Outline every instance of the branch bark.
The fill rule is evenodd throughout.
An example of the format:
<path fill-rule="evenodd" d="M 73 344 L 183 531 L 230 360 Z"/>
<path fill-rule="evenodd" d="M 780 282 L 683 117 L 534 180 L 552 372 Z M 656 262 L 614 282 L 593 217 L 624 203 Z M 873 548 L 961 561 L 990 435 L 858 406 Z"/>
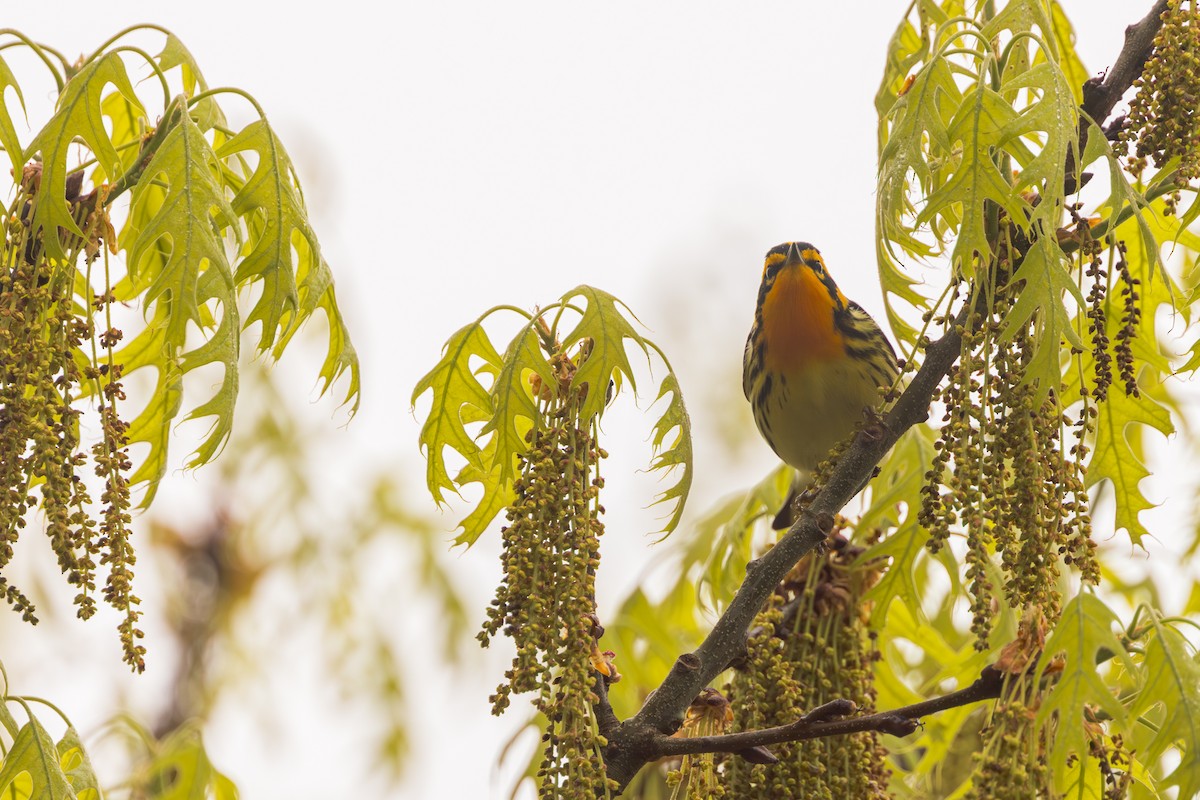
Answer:
<path fill-rule="evenodd" d="M 872 731 L 898 736 L 908 736 L 918 728 L 922 717 L 945 710 L 999 697 L 1003 686 L 1004 674 L 990 665 L 982 671 L 980 677 L 968 687 L 943 696 L 890 711 L 840 719 L 829 718 L 853 712 L 853 704 L 846 701 L 833 701 L 786 725 L 771 728 L 714 736 L 688 738 L 660 737 L 654 740 L 661 757 L 711 752 L 735 753 L 748 748 L 761 747 L 787 742 Z"/>
<path fill-rule="evenodd" d="M 1083 101 L 1080 109 L 1083 115 L 1101 125 L 1107 120 L 1116 104 L 1129 89 L 1140 75 L 1153 50 L 1153 42 L 1162 24 L 1161 16 L 1167 9 L 1169 0 L 1157 0 L 1148 14 L 1143 19 L 1126 27 L 1124 44 L 1116 60 L 1105 74 L 1088 80 L 1082 87 Z M 1073 194 L 1081 184 L 1076 178 L 1076 154 L 1068 154 L 1065 187 L 1067 194 Z M 1089 125 L 1085 124 L 1080 125 L 1078 144 L 1078 153 L 1081 158 L 1087 146 Z"/>
<path fill-rule="evenodd" d="M 926 349 L 922 366 L 883 420 L 883 436 L 858 435 L 808 508 L 770 551 L 748 565 L 746 578 L 724 613 L 697 651 L 680 655 L 662 685 L 648 697 L 640 711 L 611 731 L 604 758 L 609 776 L 623 788 L 646 763 L 667 755 L 706 751 L 685 749 L 701 739 L 671 739 L 666 736 L 679 722 L 692 700 L 744 649 L 747 632 L 755 616 L 782 579 L 799 560 L 823 542 L 835 516 L 870 477 L 875 467 L 907 429 L 926 420 L 934 393 L 959 357 L 969 307 L 964 307 L 945 334 Z M 753 737 L 767 735 L 771 743 L 872 730 L 903 730 L 903 723 L 943 709 L 990 697 L 992 679 L 987 670 L 973 685 L 956 693 L 898 710 L 851 719 L 815 723 L 804 718 L 786 727 L 710 738 L 703 746 L 720 744 L 720 750 L 740 750 L 764 744 Z M 1123 48 L 1103 80 L 1092 79 L 1085 85 L 1082 112 L 1099 124 L 1105 121 L 1118 100 L 1132 86 L 1149 56 L 1168 0 L 1158 0 L 1147 16 L 1127 29 Z M 1074 163 L 1068 164 L 1068 185 L 1073 187 L 1076 179 Z M 1086 142 L 1086 124 L 1081 135 L 1080 155 Z"/>

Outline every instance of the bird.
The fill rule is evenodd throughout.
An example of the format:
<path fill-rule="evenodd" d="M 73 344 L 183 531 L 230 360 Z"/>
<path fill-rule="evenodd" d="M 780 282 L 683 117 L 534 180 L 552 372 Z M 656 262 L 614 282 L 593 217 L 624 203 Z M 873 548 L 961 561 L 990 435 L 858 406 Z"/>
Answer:
<path fill-rule="evenodd" d="M 760 433 L 778 457 L 800 473 L 787 501 L 772 525 L 776 528 L 791 527 L 791 502 L 832 448 L 853 432 L 859 422 L 881 404 L 881 390 L 891 387 L 898 377 L 899 367 L 894 349 L 879 325 L 860 305 L 846 298 L 835 282 L 817 248 L 806 242 L 787 242 L 771 248 L 766 255 L 753 322 L 743 356 L 743 389 Z"/>

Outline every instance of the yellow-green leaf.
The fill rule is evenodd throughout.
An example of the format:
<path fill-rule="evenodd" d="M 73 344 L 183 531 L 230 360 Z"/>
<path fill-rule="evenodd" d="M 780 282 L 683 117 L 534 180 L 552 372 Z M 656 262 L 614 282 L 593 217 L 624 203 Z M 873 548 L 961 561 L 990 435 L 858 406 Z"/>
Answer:
<path fill-rule="evenodd" d="M 239 155 L 249 150 L 255 154 L 258 162 L 249 176 L 226 175 L 235 190 L 231 208 L 244 222 L 243 231 L 249 235 L 243 257 L 236 268 L 235 281 L 238 287 L 255 282 L 261 283 L 261 296 L 244 320 L 244 327 L 261 324 L 257 349 L 278 358 L 298 329 L 318 308 L 325 309 L 329 331 L 327 354 L 320 374 L 323 380 L 322 393 L 344 372 L 349 371 L 351 381 L 343 402 L 353 401 L 356 409 L 359 395 L 359 364 L 342 317 L 337 310 L 332 275 L 307 216 L 298 179 L 284 147 L 265 119 L 256 120 L 218 148 L 217 154 L 230 168 L 241 163 Z"/>
<path fill-rule="evenodd" d="M 651 471 L 663 470 L 668 474 L 676 468 L 680 469 L 678 480 L 656 497 L 655 504 L 673 501 L 672 513 L 663 529 L 664 536 L 676 528 L 682 516 L 693 478 L 691 425 L 677 380 L 668 364 L 668 374 L 662 379 L 657 401 L 670 394 L 670 399 L 664 412 L 654 424 L 652 436 L 652 447 L 654 454 L 650 467 Z M 667 438 L 675 431 L 668 446 Z"/>
<path fill-rule="evenodd" d="M 527 377 L 529 373 L 536 374 L 551 391 L 557 391 L 557 381 L 542 350 L 535 322 L 524 326 L 508 347 L 503 358 L 503 364 L 491 389 L 492 403 L 492 415 L 480 432 L 479 437 L 493 432 L 494 457 L 489 463 L 491 468 L 500 468 L 499 481 L 510 482 L 514 479 L 514 456 L 527 450 L 525 435 L 539 417 L 537 402 Z"/>
<path fill-rule="evenodd" d="M 196 800 L 212 797 L 216 800 L 236 800 L 237 792 L 232 782 L 215 768 L 208 756 L 199 732 L 193 727 L 187 726 L 170 735 L 162 744 L 151 765 L 147 768 L 148 774 L 147 783 L 155 788 L 154 800 Z"/>
<path fill-rule="evenodd" d="M 455 332 L 445 344 L 441 361 L 416 384 L 411 400 L 414 405 L 419 397 L 429 390 L 433 392 L 432 406 L 420 433 L 419 444 L 427 459 L 427 486 L 438 504 L 444 503 L 443 490 L 457 491 L 456 483 L 450 476 L 444 462 L 444 450 L 448 447 L 466 459 L 468 465 L 474 467 L 478 476 L 490 475 L 492 470 L 486 468 L 480 448 L 465 427 L 464 412 L 472 410 L 481 414 L 483 419 L 490 419 L 492 414 L 492 399 L 488 390 L 479 380 L 471 362 L 472 357 L 482 359 L 483 368 L 497 374 L 504 364 L 484 330 L 481 318 Z"/>
<path fill-rule="evenodd" d="M 1136 448 L 1131 443 L 1126 430 L 1130 425 L 1148 426 L 1165 435 L 1171 434 L 1174 429 L 1168 410 L 1145 392 L 1139 397 L 1127 395 L 1119 385 L 1109 390 L 1107 401 L 1099 405 L 1099 414 L 1096 421 L 1096 438 L 1092 458 L 1088 465 L 1087 484 L 1091 487 L 1105 480 L 1110 482 L 1115 495 L 1116 518 L 1115 525 L 1117 529 L 1125 528 L 1134 544 L 1140 544 L 1142 537 L 1149 533 L 1139 519 L 1140 512 L 1154 506 L 1143 496 L 1139 483 L 1151 474 L 1143 463 L 1140 447 Z"/>
<path fill-rule="evenodd" d="M 98 800 L 100 796 L 99 782 L 86 751 L 75 728 L 69 726 L 56 746 L 60 765 L 76 795 L 77 800 Z"/>
<path fill-rule="evenodd" d="M 1057 243 L 1051 237 L 1040 237 L 1034 243 L 1011 280 L 1024 282 L 1016 302 L 1006 315 L 1000 341 L 1007 341 L 1032 322 L 1034 353 L 1025 373 L 1025 381 L 1036 383 L 1041 398 L 1061 385 L 1060 347 L 1064 340 L 1082 350 L 1083 345 L 1072 322 L 1072 317 L 1065 304 L 1065 295 L 1069 294 L 1082 306 L 1085 300 L 1068 268 L 1069 263 Z"/>
<path fill-rule="evenodd" d="M 21 727 L 0 767 L 0 796 L 8 797 L 10 791 L 23 784 L 29 787 L 27 792 L 16 795 L 34 800 L 75 800 L 76 796 L 60 763 L 58 752 L 52 739 L 37 719 L 31 716 L 30 721 Z M 28 777 L 24 780 L 20 780 L 23 774 Z"/>
<path fill-rule="evenodd" d="M 209 88 L 199 68 L 198 64 L 186 46 L 173 34 L 168 34 L 162 50 L 157 55 L 158 66 L 164 73 L 177 66 L 180 67 L 183 91 L 186 96 L 190 97 Z M 224 114 L 213 95 L 209 95 L 197 101 L 189 103 L 189 112 L 201 129 L 206 131 L 216 127 L 223 127 L 227 125 Z"/>
<path fill-rule="evenodd" d="M 627 341 L 635 343 L 648 356 L 647 343 L 634 327 L 622 310 L 629 311 L 627 307 L 611 294 L 587 285 L 582 285 L 565 293 L 560 301 L 569 305 L 574 298 L 583 297 L 586 302 L 582 318 L 573 330 L 562 339 L 563 347 L 570 347 L 589 337 L 593 342 L 591 352 L 576 371 L 572 382 L 575 387 L 588 385 L 588 393 L 582 404 L 580 418 L 585 425 L 603 410 L 610 380 L 617 374 L 627 380 L 636 393 L 636 383 L 626 350 Z"/>
<path fill-rule="evenodd" d="M 1144 715 L 1156 706 L 1161 706 L 1163 715 L 1157 731 L 1144 758 L 1159 758 L 1170 748 L 1177 750 L 1180 760 L 1175 769 L 1161 781 L 1163 786 L 1177 786 L 1179 798 L 1200 796 L 1200 664 L 1185 637 L 1172 627 L 1152 617 L 1155 635 L 1147 642 L 1144 655 L 1142 687 L 1130 709 L 1130 715 Z"/>
<path fill-rule="evenodd" d="M 0 103 L 0 144 L 6 152 L 12 167 L 14 176 L 20 176 L 25 163 L 24 153 L 14 124 L 10 113 L 8 103 Z M 24 112 L 24 99 L 19 85 L 13 73 L 4 60 L 0 57 L 0 97 L 5 97 L 8 88 L 13 88 L 20 107 Z"/>
<path fill-rule="evenodd" d="M 66 255 L 57 232 L 60 227 L 78 236 L 83 235 L 70 213 L 66 198 L 66 180 L 72 143 L 77 139 L 82 139 L 99 163 L 105 175 L 118 175 L 121 159 L 105 127 L 102 105 L 103 90 L 111 83 L 136 109 L 141 107 L 127 74 L 119 52 L 109 52 L 85 66 L 69 80 L 58 100 L 55 113 L 25 150 L 23 161 L 30 161 L 40 152 L 42 163 L 42 179 L 38 202 L 34 206 L 32 229 L 45 231 L 44 241 L 47 255 L 52 259 L 65 260 Z"/>
<path fill-rule="evenodd" d="M 220 169 L 215 155 L 199 128 L 185 115 L 163 140 L 146 167 L 144 178 L 133 189 L 132 208 L 142 221 L 137 237 L 128 247 L 130 286 L 142 286 L 141 303 L 153 312 L 152 322 L 125 348 L 142 357 L 125 362 L 127 374 L 145 364 L 159 369 L 159 391 L 130 427 L 129 442 L 149 442 L 150 454 L 134 475 L 153 484 L 161 478 L 165 467 L 170 425 L 182 406 L 180 375 L 210 363 L 220 363 L 225 373 L 220 387 L 214 395 L 194 408 L 188 418 L 212 415 L 217 418 L 188 464 L 194 467 L 212 460 L 229 435 L 236 398 L 240 328 L 232 268 L 227 260 L 222 232 L 232 227 L 237 232 L 236 218 L 219 181 Z M 190 325 L 208 333 L 208 339 L 190 351 L 186 350 Z M 145 503 L 154 496 L 154 485 L 149 486 Z"/>
<path fill-rule="evenodd" d="M 1107 713 L 1118 726 L 1123 726 L 1126 718 L 1126 709 L 1109 689 L 1098 670 L 1098 663 L 1106 654 L 1120 658 L 1131 669 L 1133 664 L 1113 629 L 1119 626 L 1118 618 L 1102 601 L 1089 591 L 1083 591 L 1074 597 L 1065 607 L 1046 644 L 1038 665 L 1039 675 L 1061 654 L 1066 660 L 1062 670 L 1046 695 L 1038 712 L 1038 725 L 1042 724 L 1054 715 L 1058 717 L 1057 734 L 1053 740 L 1049 763 L 1065 764 L 1071 754 L 1084 759 L 1088 752 L 1084 713 L 1089 706 Z M 1056 775 L 1062 781 L 1067 777 L 1059 771 Z"/>
<path fill-rule="evenodd" d="M 503 479 L 501 466 L 495 463 L 495 454 L 497 450 L 496 437 L 492 436 L 480 453 L 480 460 L 486 465 L 483 469 L 469 461 L 454 478 L 454 483 L 461 488 L 474 483 L 479 483 L 482 494 L 475 508 L 458 524 L 462 531 L 454 540 L 454 544 L 470 546 L 484 533 L 495 517 L 516 500 L 512 481 Z"/>
<path fill-rule="evenodd" d="M 1060 68 L 1064 73 L 1067 85 L 1071 88 L 1075 104 L 1079 105 L 1083 102 L 1082 87 L 1091 75 L 1078 55 L 1075 46 L 1076 37 L 1074 29 L 1057 0 L 1051 0 L 1051 25 L 1053 32 L 1053 39 L 1057 47 L 1057 58 Z"/>

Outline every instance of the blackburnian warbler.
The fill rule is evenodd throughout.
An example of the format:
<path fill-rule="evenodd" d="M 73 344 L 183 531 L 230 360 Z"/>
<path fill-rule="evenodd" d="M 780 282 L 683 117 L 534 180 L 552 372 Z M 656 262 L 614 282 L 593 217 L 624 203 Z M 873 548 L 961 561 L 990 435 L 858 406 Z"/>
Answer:
<path fill-rule="evenodd" d="M 818 250 L 809 243 L 791 242 L 776 246 L 767 253 L 752 327 L 744 353 L 743 388 L 761 434 L 781 460 L 799 471 L 803 483 L 836 444 L 850 435 L 865 414 L 881 405 L 881 390 L 893 385 L 899 372 L 894 349 L 878 325 L 866 311 L 842 294 L 828 271 Z M 775 522 L 786 521 L 790 501 Z"/>

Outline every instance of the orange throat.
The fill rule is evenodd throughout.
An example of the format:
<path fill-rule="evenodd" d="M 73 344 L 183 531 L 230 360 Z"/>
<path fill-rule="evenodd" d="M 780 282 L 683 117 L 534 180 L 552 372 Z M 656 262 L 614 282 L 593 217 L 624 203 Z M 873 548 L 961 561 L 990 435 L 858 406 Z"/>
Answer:
<path fill-rule="evenodd" d="M 767 371 L 788 373 L 800 370 L 814 363 L 832 360 L 845 354 L 844 342 L 833 321 L 834 303 L 827 288 L 813 271 L 803 266 L 780 269 L 763 303 L 762 321 L 766 343 L 765 367 Z"/>

